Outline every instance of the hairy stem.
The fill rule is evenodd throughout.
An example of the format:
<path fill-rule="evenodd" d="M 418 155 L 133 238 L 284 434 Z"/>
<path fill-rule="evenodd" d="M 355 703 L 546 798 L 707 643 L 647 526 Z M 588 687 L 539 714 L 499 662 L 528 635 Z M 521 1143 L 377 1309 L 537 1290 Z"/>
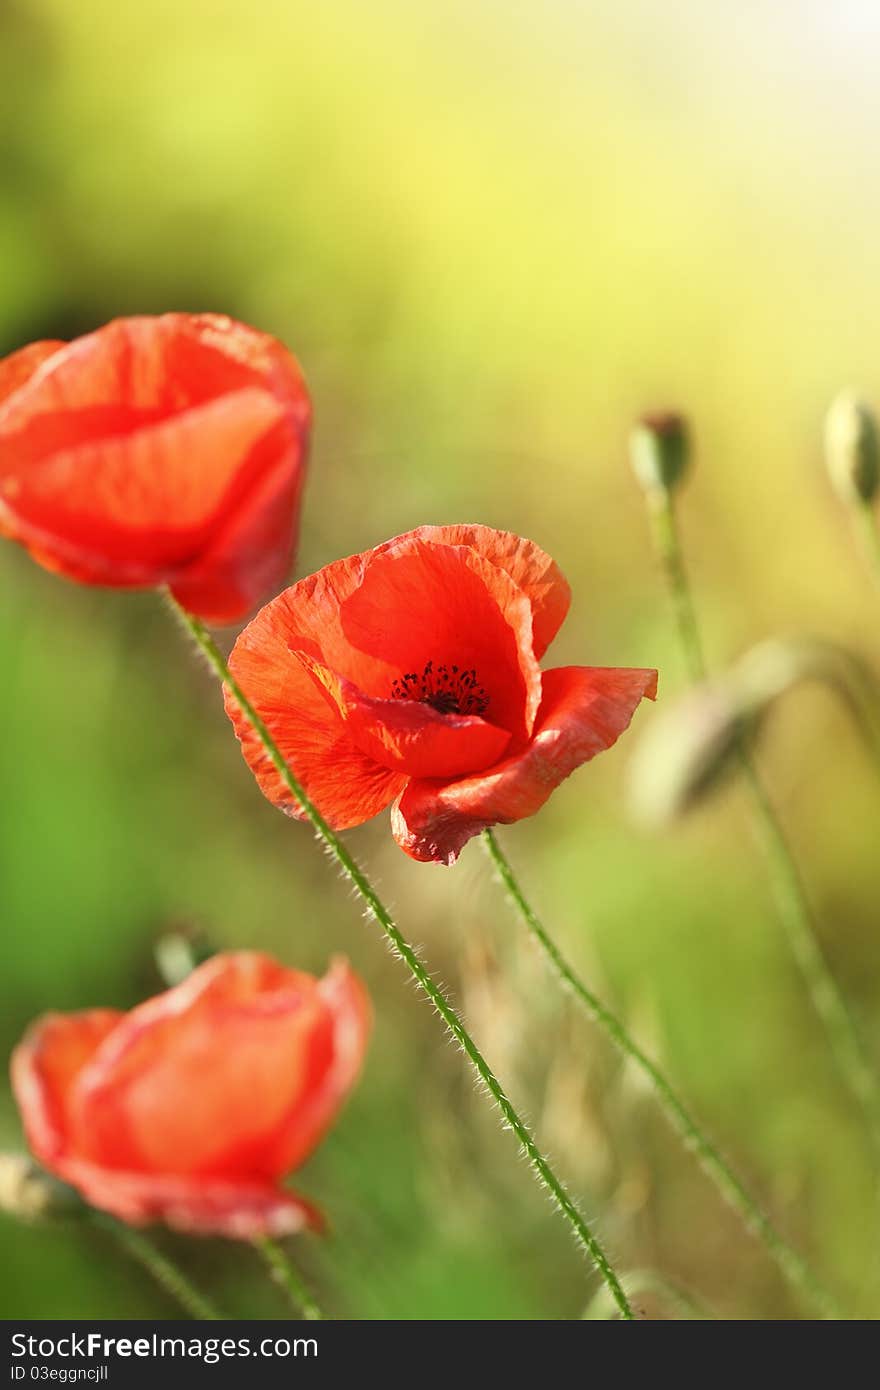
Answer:
<path fill-rule="evenodd" d="M 402 959 L 455 1040 L 461 1046 L 518 1141 L 538 1181 L 544 1186 L 576 1238 L 604 1281 L 624 1319 L 634 1318 L 623 1288 L 603 1248 L 549 1164 L 453 1006 L 399 928 L 363 870 L 315 806 L 284 759 L 266 725 L 234 677 L 226 661 L 204 624 L 181 608 L 169 594 L 170 606 L 242 711 L 278 773 L 344 878 L 352 885 L 394 953 Z"/>
<path fill-rule="evenodd" d="M 141 1232 L 104 1215 L 94 1214 L 93 1218 L 96 1225 L 111 1233 L 128 1254 L 150 1273 L 157 1284 L 195 1320 L 221 1320 L 221 1315 L 208 1299 L 195 1288 L 186 1275 Z"/>
<path fill-rule="evenodd" d="M 839 1316 L 834 1301 L 818 1282 L 803 1259 L 779 1234 L 714 1144 L 698 1124 L 663 1073 L 634 1040 L 620 1021 L 587 986 L 567 961 L 531 907 L 510 864 L 493 832 L 486 829 L 482 837 L 485 848 L 508 897 L 563 987 L 573 996 L 592 1022 L 602 1028 L 625 1058 L 632 1062 L 648 1080 L 668 1119 L 698 1160 L 727 1203 L 743 1217 L 748 1228 L 761 1240 L 788 1280 L 809 1296 L 827 1316 Z"/>
<path fill-rule="evenodd" d="M 880 1154 L 880 1086 L 867 1061 L 854 1022 L 820 949 L 816 924 L 796 860 L 745 740 L 739 741 L 737 757 L 750 798 L 754 827 L 765 858 L 777 903 L 795 960 L 800 968 L 816 1012 L 822 1022 L 841 1077 L 860 1106 L 876 1150 Z M 672 497 L 667 489 L 648 497 L 655 541 L 664 567 L 676 615 L 682 650 L 692 680 L 699 683 L 707 674 L 692 592 L 682 555 Z M 880 540 L 874 518 L 865 508 L 872 534 L 880 574 Z"/>
<path fill-rule="evenodd" d="M 696 683 L 706 676 L 706 665 L 701 636 L 678 535 L 677 525 L 670 492 L 664 488 L 655 488 L 647 494 L 648 511 L 654 545 L 662 565 L 672 601 L 679 640 L 690 678 Z"/>
<path fill-rule="evenodd" d="M 752 803 L 754 828 L 770 867 L 780 916 L 789 940 L 790 948 L 805 981 L 815 1010 L 823 1024 L 840 1073 L 860 1107 L 876 1153 L 880 1156 L 880 1093 L 877 1078 L 867 1060 L 851 1014 L 825 961 L 817 938 L 815 925 L 798 866 L 759 773 L 746 747 L 741 745 L 738 754 L 742 775 Z"/>
<path fill-rule="evenodd" d="M 264 1260 L 275 1282 L 284 1290 L 296 1312 L 301 1313 L 305 1320 L 324 1320 L 325 1316 L 304 1280 L 279 1244 L 267 1237 L 256 1237 L 253 1244 Z"/>
<path fill-rule="evenodd" d="M 645 1294 L 653 1294 L 659 1297 L 679 1314 L 678 1320 L 711 1320 L 711 1314 L 699 1300 L 679 1286 L 651 1270 L 635 1270 L 626 1275 L 630 1295 L 634 1300 Z M 615 1311 L 609 1305 L 606 1288 L 600 1287 L 582 1314 L 582 1320 L 606 1320 Z"/>

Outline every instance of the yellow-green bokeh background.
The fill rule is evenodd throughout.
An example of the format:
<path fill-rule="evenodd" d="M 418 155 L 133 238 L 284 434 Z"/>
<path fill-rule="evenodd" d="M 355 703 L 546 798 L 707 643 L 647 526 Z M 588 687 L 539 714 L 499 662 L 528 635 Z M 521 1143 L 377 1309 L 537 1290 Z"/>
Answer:
<path fill-rule="evenodd" d="M 84 331 L 117 314 L 178 308 L 224 310 L 280 335 L 303 360 L 314 394 L 317 424 L 298 566 L 300 573 L 425 521 L 476 520 L 528 534 L 553 552 L 573 584 L 574 606 L 554 653 L 560 662 L 657 665 L 665 700 L 685 682 L 624 446 L 630 418 L 645 407 L 681 405 L 695 420 L 697 464 L 682 504 L 682 523 L 713 664 L 770 632 L 818 631 L 877 656 L 878 606 L 821 469 L 821 418 L 830 395 L 850 380 L 880 395 L 877 142 L 880 21 L 870 1 L 720 5 L 652 0 L 422 0 L 145 0 L 2 0 L 0 10 L 0 349 Z M 158 987 L 151 942 L 168 921 L 199 921 L 218 944 L 259 946 L 313 969 L 343 950 L 371 985 L 378 1021 L 365 1079 L 335 1132 L 298 1179 L 332 1216 L 333 1236 L 298 1253 L 334 1314 L 362 1318 L 576 1318 L 594 1282 L 456 1053 L 302 829 L 272 812 L 244 769 L 214 689 L 153 598 L 67 587 L 8 545 L 0 555 L 0 907 L 4 937 L 0 1005 L 5 1052 L 39 1011 L 132 1003 Z M 673 832 L 652 839 L 629 822 L 623 788 L 634 735 L 562 787 L 539 817 L 503 835 L 533 899 L 572 957 L 677 1079 L 783 1226 L 863 1317 L 880 1309 L 876 1194 L 862 1128 L 840 1089 L 788 955 L 738 795 L 729 794 Z M 384 817 L 349 838 L 457 1000 L 623 1270 L 650 1268 L 698 1293 L 717 1317 L 792 1317 L 804 1312 L 669 1134 L 645 1091 L 598 1035 L 564 1010 L 491 883 L 478 844 L 450 871 L 410 863 L 391 843 Z M 763 759 L 821 917 L 824 948 L 880 1063 L 877 779 L 833 698 L 815 688 L 791 695 L 770 726 Z M 104 1240 L 76 1230 L 27 1230 L 4 1218 L 0 1308 L 6 1317 L 173 1316 L 174 1308 Z M 253 1257 L 221 1243 L 165 1242 L 233 1313 L 282 1314 Z M 21 1144 L 15 1109 L 3 1089 L 0 1145 Z"/>

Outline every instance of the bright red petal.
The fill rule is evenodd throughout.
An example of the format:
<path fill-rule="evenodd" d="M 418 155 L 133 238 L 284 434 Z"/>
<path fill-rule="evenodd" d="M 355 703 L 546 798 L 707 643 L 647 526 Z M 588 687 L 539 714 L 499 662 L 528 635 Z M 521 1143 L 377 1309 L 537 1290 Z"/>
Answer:
<path fill-rule="evenodd" d="M 170 586 L 175 599 L 187 610 L 211 624 L 221 625 L 238 621 L 268 595 L 279 590 L 288 579 L 293 559 L 304 474 L 305 453 L 298 440 L 290 440 L 286 423 L 273 430 L 258 446 L 258 452 L 274 454 L 274 465 L 256 470 L 264 474 L 261 482 L 217 530 L 196 562 L 186 567 Z M 297 467 L 290 467 L 291 451 L 297 456 Z"/>
<path fill-rule="evenodd" d="M 303 1157 L 338 1110 L 363 1056 L 369 1016 L 361 988 L 343 965 L 336 966 L 329 994 L 309 975 L 285 969 L 260 954 L 244 952 L 214 957 L 180 985 L 127 1014 L 81 1072 L 71 1104 L 71 1137 L 76 1156 L 99 1167 L 133 1172 L 267 1181 L 281 1176 L 288 1166 L 291 1152 Z"/>
<path fill-rule="evenodd" d="M 533 645 L 536 658 L 540 660 L 558 631 L 568 611 L 571 595 L 569 585 L 553 559 L 531 541 L 509 532 L 495 530 L 486 526 L 472 525 L 424 526 L 398 540 L 420 539 L 431 543 L 470 547 L 483 558 L 504 571 L 527 596 L 533 611 Z"/>
<path fill-rule="evenodd" d="M 24 1124 L 29 1144 L 37 1158 L 51 1167 L 55 1161 L 70 1145 L 70 1098 L 75 1081 L 104 1039 L 112 1032 L 124 1015 L 110 1010 L 92 1010 L 75 1014 L 47 1014 L 33 1025 L 13 1053 L 11 1064 L 12 1085 Z"/>
<path fill-rule="evenodd" d="M 238 637 L 229 662 L 234 676 L 263 719 L 285 759 L 327 820 L 337 829 L 345 829 L 368 820 L 389 805 L 405 785 L 405 776 L 380 765 L 355 745 L 336 706 L 294 652 L 302 642 L 289 597 L 302 586 L 296 585 L 265 606 Z M 297 804 L 232 695 L 227 690 L 224 703 L 246 759 L 265 797 L 288 813 L 300 816 Z"/>
<path fill-rule="evenodd" d="M 238 640 L 231 659 L 234 673 L 311 798 L 337 829 L 357 824 L 381 810 L 402 789 L 404 776 L 446 779 L 492 766 L 506 749 L 527 744 L 541 700 L 541 675 L 533 647 L 536 638 L 542 648 L 552 638 L 568 606 L 568 586 L 549 557 L 526 540 L 484 527 L 423 527 L 371 550 L 336 562 L 292 586 L 264 609 Z M 444 667 L 470 673 L 489 699 L 481 715 L 436 714 L 428 700 L 393 700 L 394 689 L 405 675 L 416 688 L 424 672 Z M 285 809 L 293 809 L 293 799 L 230 695 L 225 700 L 246 757 L 268 799 Z"/>
<path fill-rule="evenodd" d="M 219 316 L 173 314 L 119 320 L 68 345 L 37 344 L 0 364 L 0 532 L 23 543 L 41 563 L 73 580 L 123 587 L 173 584 L 198 615 L 217 622 L 241 618 L 272 587 L 284 581 L 290 556 L 310 418 L 308 394 L 297 365 L 283 347 L 268 336 Z"/>
<path fill-rule="evenodd" d="M 273 1153 L 267 1161 L 274 1173 L 283 1174 L 293 1171 L 301 1165 L 326 1133 L 361 1071 L 372 1021 L 372 1013 L 368 996 L 364 987 L 345 961 L 337 960 L 316 987 L 317 997 L 330 1022 L 330 1045 L 326 1063 L 309 1086 L 303 1088 L 291 1107 Z"/>
<path fill-rule="evenodd" d="M 583 763 L 613 745 L 627 727 L 641 698 L 655 698 L 658 673 L 642 669 L 569 667 L 544 673 L 544 697 L 532 740 L 524 752 L 503 761 L 482 775 L 444 784 L 413 780 L 401 795 L 392 812 L 392 830 L 398 843 L 413 859 L 452 863 L 470 838 L 492 824 L 513 822 L 537 812 L 558 784 Z"/>
<path fill-rule="evenodd" d="M 301 660 L 332 698 L 353 741 L 367 755 L 383 766 L 411 777 L 450 777 L 487 767 L 498 760 L 510 742 L 510 733 L 478 717 L 440 713 L 424 702 L 400 699 L 378 699 L 366 695 L 350 682 L 303 656 Z"/>
<path fill-rule="evenodd" d="M 394 680 L 407 672 L 421 673 L 428 663 L 472 669 L 490 698 L 486 717 L 498 727 L 507 729 L 516 740 L 528 738 L 540 700 L 540 673 L 532 645 L 532 609 L 527 598 L 506 573 L 469 547 L 433 543 L 414 536 L 381 547 L 366 560 L 360 584 L 340 606 L 339 624 L 352 652 L 366 654 L 369 665 L 350 657 L 345 666 L 325 662 L 369 694 L 383 699 L 391 695 Z"/>
<path fill-rule="evenodd" d="M 490 694 L 489 720 L 518 736 L 530 728 L 540 700 L 540 674 L 532 647 L 532 615 L 529 600 L 501 568 L 484 559 L 473 547 L 426 543 L 417 532 L 389 541 L 373 550 L 334 562 L 290 587 L 270 605 L 275 626 L 283 633 L 289 650 L 301 652 L 377 699 L 389 698 L 395 681 L 407 671 L 421 672 L 428 661 L 476 669 L 478 680 Z"/>
<path fill-rule="evenodd" d="M 62 341 L 52 340 L 43 340 L 31 344 L 13 353 L 0 361 L 0 404 L 29 381 L 39 367 L 65 345 Z"/>
<path fill-rule="evenodd" d="M 59 567 L 68 566 L 73 577 L 131 585 L 155 583 L 167 578 L 201 552 L 224 510 L 231 505 L 230 488 L 245 495 L 248 480 L 241 475 L 242 463 L 282 419 L 282 407 L 266 390 L 248 388 L 191 409 L 183 414 L 116 436 L 57 449 L 39 462 L 23 463 L 17 437 L 5 440 L 0 422 L 0 511 L 6 517 L 6 529 L 22 542 L 56 554 Z"/>

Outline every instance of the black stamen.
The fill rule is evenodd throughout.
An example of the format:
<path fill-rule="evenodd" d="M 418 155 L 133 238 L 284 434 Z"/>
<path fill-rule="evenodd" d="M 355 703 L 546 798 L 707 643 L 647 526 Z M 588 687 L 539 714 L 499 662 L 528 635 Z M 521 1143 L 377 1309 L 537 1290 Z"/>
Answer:
<path fill-rule="evenodd" d="M 440 665 L 435 669 L 433 661 L 429 660 L 420 675 L 414 672 L 406 673 L 392 683 L 392 698 L 411 700 L 429 705 L 441 714 L 483 715 L 490 704 L 488 693 L 478 682 L 475 668 L 460 669 L 458 665 Z"/>

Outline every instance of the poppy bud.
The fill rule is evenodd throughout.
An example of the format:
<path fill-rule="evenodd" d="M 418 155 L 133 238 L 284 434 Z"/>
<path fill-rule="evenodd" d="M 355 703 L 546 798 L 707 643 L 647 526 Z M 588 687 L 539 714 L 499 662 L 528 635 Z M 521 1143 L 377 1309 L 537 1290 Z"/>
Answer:
<path fill-rule="evenodd" d="M 161 979 L 167 987 L 174 987 L 185 979 L 201 964 L 212 957 L 216 952 L 203 931 L 197 926 L 180 925 L 170 927 L 155 941 L 154 954 L 156 968 Z"/>
<path fill-rule="evenodd" d="M 734 686 L 728 682 L 716 681 L 694 688 L 655 717 L 638 744 L 629 769 L 629 800 L 634 817 L 647 826 L 661 826 L 680 816 L 718 786 L 730 769 L 735 751 L 747 723 Z"/>
<path fill-rule="evenodd" d="M 846 505 L 855 505 L 870 503 L 876 495 L 880 478 L 880 450 L 876 418 L 873 411 L 852 392 L 843 392 L 833 402 L 826 419 L 825 432 L 825 450 L 828 472 L 835 491 Z"/>
<path fill-rule="evenodd" d="M 58 1217 L 76 1216 L 86 1212 L 86 1205 L 72 1187 L 53 1178 L 26 1155 L 6 1153 L 0 1155 L 0 1211 L 28 1222 Z"/>
<path fill-rule="evenodd" d="M 631 432 L 629 445 L 632 468 L 639 483 L 645 492 L 670 491 L 678 484 L 689 462 L 689 442 L 686 420 L 674 412 L 644 415 Z"/>

